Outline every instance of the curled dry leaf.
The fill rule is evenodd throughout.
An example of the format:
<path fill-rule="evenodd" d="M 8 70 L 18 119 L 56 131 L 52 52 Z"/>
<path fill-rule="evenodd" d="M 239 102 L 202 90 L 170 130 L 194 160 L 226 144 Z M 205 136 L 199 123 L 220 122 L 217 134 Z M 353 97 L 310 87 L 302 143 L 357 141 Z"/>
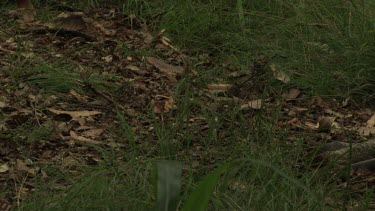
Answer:
<path fill-rule="evenodd" d="M 283 71 L 279 70 L 276 69 L 276 65 L 275 64 L 271 64 L 270 67 L 273 73 L 274 77 L 278 80 L 283 82 L 284 83 L 288 83 L 290 81 L 290 77 L 285 73 Z"/>
<path fill-rule="evenodd" d="M 256 109 L 256 110 L 261 108 L 262 106 L 262 101 L 261 99 L 257 99 L 257 100 L 250 101 L 245 104 L 244 104 L 240 106 L 241 110 L 246 109 Z"/>

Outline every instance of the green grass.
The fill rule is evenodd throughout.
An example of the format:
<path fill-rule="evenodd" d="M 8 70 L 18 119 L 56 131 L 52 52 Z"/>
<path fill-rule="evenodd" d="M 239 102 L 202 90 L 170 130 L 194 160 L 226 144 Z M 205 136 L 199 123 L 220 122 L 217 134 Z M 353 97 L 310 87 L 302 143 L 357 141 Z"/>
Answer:
<path fill-rule="evenodd" d="M 213 100 L 207 103 L 194 91 L 193 87 L 203 87 L 205 83 L 229 81 L 227 73 L 222 64 L 228 60 L 241 70 L 248 70 L 257 54 L 262 53 L 271 58 L 277 54 L 272 63 L 292 76 L 291 86 L 300 88 L 308 96 L 318 95 L 340 100 L 350 97 L 355 102 L 371 105 L 375 98 L 373 91 L 375 87 L 375 17 L 375 4 L 367 1 L 345 1 L 341 0 L 327 1 L 275 1 L 271 3 L 263 1 L 219 0 L 215 1 L 193 0 L 168 0 L 160 1 L 128 0 L 125 4 L 115 1 L 125 14 L 135 14 L 150 24 L 155 32 L 165 28 L 175 44 L 189 53 L 198 62 L 197 55 L 205 55 L 214 62 L 209 67 L 195 66 L 200 75 L 198 79 L 185 78 L 177 84 L 176 100 L 178 109 L 166 115 L 164 120 L 150 114 L 130 118 L 122 113 L 118 113 L 119 128 L 112 132 L 119 135 L 126 148 L 108 150 L 97 148 L 104 160 L 96 166 L 87 167 L 83 176 L 77 177 L 52 168 L 48 174 L 56 180 L 66 180 L 66 186 L 61 190 L 53 186 L 54 181 L 44 186 L 40 180 L 35 193 L 20 206 L 21 210 L 57 209 L 62 210 L 85 209 L 104 209 L 149 210 L 155 207 L 156 199 L 153 183 L 153 164 L 158 160 L 164 159 L 181 160 L 184 166 L 182 200 L 184 202 L 203 176 L 209 173 L 219 165 L 230 161 L 235 163 L 219 181 L 210 202 L 209 210 L 322 210 L 339 209 L 357 202 L 364 210 L 373 196 L 370 189 L 364 196 L 355 196 L 335 186 L 336 177 L 331 175 L 331 165 L 315 171 L 313 158 L 306 150 L 304 144 L 309 141 L 311 134 L 300 134 L 297 141 L 290 143 L 287 132 L 275 130 L 274 125 L 278 120 L 280 111 L 275 109 L 274 114 L 266 117 L 263 111 L 245 112 L 233 107 L 223 109 Z M 15 80 L 27 82 L 47 92 L 56 93 L 66 93 L 71 89 L 82 90 L 82 79 L 101 90 L 116 92 L 117 87 L 105 82 L 115 80 L 117 76 L 107 77 L 97 73 L 83 78 L 73 66 L 53 64 L 31 67 L 26 64 L 15 68 L 11 74 Z M 154 135 L 137 137 L 137 133 L 132 131 L 131 118 L 152 119 L 148 122 L 154 129 Z M 205 118 L 209 127 L 205 133 L 198 132 L 200 128 L 189 128 L 189 119 L 192 115 Z M 48 133 L 42 128 L 34 130 L 26 126 L 18 130 L 31 134 L 30 141 L 46 137 Z M 105 2 L 90 0 L 89 5 L 100 7 Z M 276 86 L 272 89 L 279 90 L 281 86 L 269 77 L 268 83 Z M 123 49 L 125 55 L 137 55 L 129 49 Z M 148 55 L 153 53 L 141 50 L 140 55 Z M 332 208 L 326 204 L 327 200 L 332 202 Z M 196 159 L 199 165 L 191 168 Z"/>

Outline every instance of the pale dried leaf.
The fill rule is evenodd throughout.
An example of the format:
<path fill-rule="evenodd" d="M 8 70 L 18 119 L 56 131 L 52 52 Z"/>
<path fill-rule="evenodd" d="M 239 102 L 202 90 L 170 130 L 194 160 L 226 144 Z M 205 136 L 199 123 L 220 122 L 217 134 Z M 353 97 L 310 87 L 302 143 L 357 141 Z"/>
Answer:
<path fill-rule="evenodd" d="M 92 144 L 99 145 L 97 144 L 101 144 L 104 142 L 98 141 L 97 141 L 81 136 L 77 135 L 74 131 L 70 131 L 70 136 L 74 139 L 78 141 L 87 143 Z"/>
<path fill-rule="evenodd" d="M 234 85 L 232 84 L 208 84 L 207 87 L 210 90 L 214 90 L 227 91 L 234 87 Z"/>
<path fill-rule="evenodd" d="M 113 61 L 113 56 L 111 55 L 107 55 L 109 56 L 102 57 L 101 59 L 106 62 L 109 63 Z"/>
<path fill-rule="evenodd" d="M 76 92 L 76 91 L 72 89 L 69 91 L 69 95 L 70 94 L 76 98 L 78 100 L 82 102 L 87 102 L 88 100 L 87 101 L 87 96 L 84 96 Z"/>
<path fill-rule="evenodd" d="M 5 108 L 7 105 L 8 104 L 2 101 L 0 101 L 0 108 Z"/>
<path fill-rule="evenodd" d="M 306 126 L 310 129 L 315 130 L 319 128 L 319 124 L 317 124 L 310 122 L 305 122 L 305 126 Z"/>
<path fill-rule="evenodd" d="M 90 111 L 86 110 L 76 111 L 66 111 L 58 110 L 50 108 L 49 111 L 55 114 L 67 114 L 71 116 L 74 119 L 81 117 L 87 117 L 97 115 L 103 113 L 99 111 Z"/>
<path fill-rule="evenodd" d="M 9 171 L 10 168 L 9 167 L 6 163 L 0 166 L 0 173 L 4 173 L 8 171 Z"/>
<path fill-rule="evenodd" d="M 276 69 L 276 65 L 275 64 L 271 64 L 270 67 L 273 73 L 274 77 L 278 80 L 283 82 L 284 83 L 288 83 L 290 81 L 290 77 L 285 73 L 283 71 L 279 70 Z"/>
<path fill-rule="evenodd" d="M 358 130 L 359 134 L 363 136 L 366 136 L 375 135 L 375 127 L 360 127 Z"/>
<path fill-rule="evenodd" d="M 375 123 L 375 113 L 367 122 L 367 127 L 374 127 Z"/>
<path fill-rule="evenodd" d="M 250 101 L 247 103 L 240 106 L 241 110 L 244 109 L 260 109 L 262 106 L 262 101 L 261 99 L 257 99 L 257 100 Z"/>
<path fill-rule="evenodd" d="M 336 117 L 343 118 L 346 116 L 338 112 L 336 112 L 328 108 L 326 108 L 325 110 L 324 108 L 324 113 L 336 116 Z"/>

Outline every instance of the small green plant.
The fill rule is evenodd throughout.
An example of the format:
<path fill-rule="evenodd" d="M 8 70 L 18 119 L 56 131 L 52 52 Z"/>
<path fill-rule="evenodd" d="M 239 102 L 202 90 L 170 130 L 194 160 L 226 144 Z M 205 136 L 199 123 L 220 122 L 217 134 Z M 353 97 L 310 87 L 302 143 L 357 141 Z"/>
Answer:
<path fill-rule="evenodd" d="M 182 168 L 181 163 L 174 161 L 159 161 L 157 165 L 158 170 L 157 185 L 157 211 L 174 211 L 178 210 L 179 201 L 179 197 L 181 189 L 181 170 Z M 219 167 L 209 174 L 205 176 L 203 180 L 198 184 L 194 191 L 189 194 L 185 202 L 183 202 L 182 211 L 203 211 L 207 210 L 209 203 L 210 198 L 213 192 L 214 188 L 218 181 L 221 174 L 228 170 L 230 164 L 226 164 L 220 167 Z"/>

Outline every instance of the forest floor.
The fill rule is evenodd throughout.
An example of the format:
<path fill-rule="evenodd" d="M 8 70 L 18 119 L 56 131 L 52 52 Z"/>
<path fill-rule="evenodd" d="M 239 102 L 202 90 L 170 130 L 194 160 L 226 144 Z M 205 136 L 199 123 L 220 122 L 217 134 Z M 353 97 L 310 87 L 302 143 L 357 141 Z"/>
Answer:
<path fill-rule="evenodd" d="M 60 5 L 38 10 L 36 21 L 26 23 L 5 9 L 1 11 L 0 54 L 0 206 L 5 209 L 75 208 L 101 208 L 105 207 L 147 210 L 154 206 L 155 198 L 152 180 L 154 163 L 160 160 L 177 160 L 182 162 L 183 182 L 182 200 L 203 176 L 226 162 L 234 163 L 220 180 L 210 203 L 210 210 L 255 210 L 283 208 L 289 210 L 357 208 L 374 208 L 375 160 L 375 112 L 370 103 L 363 103 L 352 97 L 327 97 L 314 94 L 304 87 L 292 83 L 297 78 L 306 77 L 302 70 L 290 68 L 287 72 L 276 64 L 277 57 L 254 51 L 246 69 L 229 60 L 218 61 L 211 52 L 196 52 L 178 47 L 168 36 L 168 29 L 159 29 L 134 15 L 125 15 L 115 7 L 92 8 L 83 11 Z"/>

